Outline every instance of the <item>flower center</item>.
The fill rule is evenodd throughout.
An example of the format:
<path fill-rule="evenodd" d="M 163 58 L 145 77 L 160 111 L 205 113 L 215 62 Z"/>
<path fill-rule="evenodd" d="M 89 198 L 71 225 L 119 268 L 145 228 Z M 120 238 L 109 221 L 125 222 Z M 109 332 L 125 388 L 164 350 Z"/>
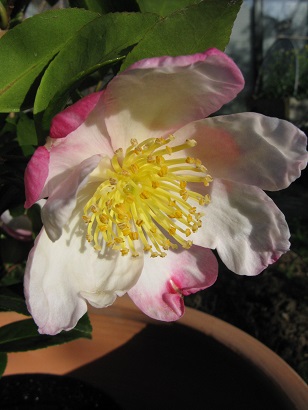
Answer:
<path fill-rule="evenodd" d="M 152 257 L 160 256 L 164 257 L 169 248 L 176 249 L 178 243 L 185 248 L 189 248 L 193 241 L 185 239 L 201 227 L 201 213 L 196 212 L 196 207 L 190 204 L 195 202 L 201 205 L 206 205 L 211 201 L 208 194 L 204 196 L 187 188 L 187 183 L 198 182 L 208 186 L 212 179 L 199 159 L 188 157 L 180 157 L 171 154 L 196 146 L 196 141 L 188 140 L 183 144 L 172 146 L 167 145 L 176 137 L 171 135 L 167 138 L 151 138 L 139 143 L 133 138 L 124 156 L 122 148 L 117 150 L 111 160 L 111 167 L 109 171 L 109 179 L 102 182 L 84 208 L 83 219 L 87 225 L 87 232 L 86 239 L 91 242 L 96 250 L 101 251 L 103 240 L 109 247 L 120 251 L 124 256 L 130 252 L 134 256 L 139 256 L 135 246 L 141 242 L 144 252 L 150 252 Z"/>

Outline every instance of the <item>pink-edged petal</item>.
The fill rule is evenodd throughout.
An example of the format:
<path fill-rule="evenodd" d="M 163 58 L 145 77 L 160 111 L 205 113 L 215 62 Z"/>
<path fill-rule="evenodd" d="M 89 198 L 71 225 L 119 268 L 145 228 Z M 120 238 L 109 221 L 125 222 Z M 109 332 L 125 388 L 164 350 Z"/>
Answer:
<path fill-rule="evenodd" d="M 44 187 L 46 180 L 48 176 L 48 169 L 50 157 L 49 151 L 44 147 L 40 147 L 36 149 L 36 150 L 30 160 L 25 171 L 25 177 L 24 175 L 25 185 L 25 191 L 26 197 L 25 208 L 29 208 L 37 201 L 42 198 L 42 191 Z"/>
<path fill-rule="evenodd" d="M 145 256 L 144 267 L 143 271 L 138 281 L 134 287 L 128 291 L 129 296 L 140 309 L 151 318 L 164 321 L 173 321 L 178 319 L 184 314 L 184 306 L 183 297 L 190 294 L 206 288 L 212 285 L 215 281 L 217 277 L 218 267 L 216 258 L 210 250 L 198 246 L 194 246 L 187 250 L 183 250 L 176 252 L 168 251 L 166 258 L 152 258 Z"/>
<path fill-rule="evenodd" d="M 70 175 L 59 184 L 51 194 L 43 208 L 41 214 L 43 223 L 49 238 L 53 241 L 58 240 L 62 233 L 62 229 L 70 217 L 76 205 L 78 192 L 84 187 L 88 180 L 89 174 L 98 166 L 101 159 L 101 155 L 95 155 L 80 163 L 79 165 L 74 168 Z"/>
<path fill-rule="evenodd" d="M 87 301 L 97 307 L 105 307 L 113 303 L 117 295 L 121 295 L 135 284 L 141 272 L 143 264 L 142 256 L 133 258 L 128 255 L 123 257 L 119 251 L 114 251 L 105 246 L 99 254 L 85 239 L 84 223 L 75 217 L 63 231 L 61 238 L 55 242 L 51 242 L 43 228 L 36 240 L 35 245 L 29 255 L 26 268 L 24 285 L 28 308 L 39 328 L 39 332 L 52 335 L 64 330 L 71 330 L 87 310 Z"/>
<path fill-rule="evenodd" d="M 70 173 L 73 168 L 86 159 L 94 155 L 99 154 L 105 156 L 112 157 L 114 153 L 111 146 L 109 137 L 105 127 L 102 109 L 100 102 L 98 102 L 85 121 L 74 131 L 69 134 L 66 138 L 58 139 L 54 139 L 50 138 L 46 144 L 50 152 L 49 171 L 43 192 L 44 197 L 49 196 L 55 187 Z"/>
<path fill-rule="evenodd" d="M 226 266 L 232 271 L 238 274 L 252 276 L 260 273 L 269 265 L 278 260 L 281 255 L 289 250 L 290 245 L 289 241 L 290 233 L 284 216 L 271 199 L 259 188 L 252 186 L 216 179 L 211 185 L 211 203 L 203 209 L 205 215 L 202 219 L 202 227 L 191 238 L 195 244 L 217 250 L 219 255 Z"/>
<path fill-rule="evenodd" d="M 215 49 L 211 49 L 201 54 L 176 57 L 162 57 L 143 60 L 133 65 L 112 80 L 107 87 L 106 91 L 102 97 L 105 107 L 106 125 L 111 138 L 114 150 L 120 147 L 126 148 L 131 138 L 136 138 L 141 140 L 151 137 L 160 137 L 172 132 L 191 121 L 203 118 L 216 111 L 224 104 L 233 99 L 243 87 L 244 81 L 241 73 L 233 61 L 222 52 Z"/>
<path fill-rule="evenodd" d="M 265 190 L 277 190 L 285 188 L 298 177 L 307 164 L 308 155 L 306 150 L 307 138 L 304 133 L 292 124 L 286 121 L 254 113 L 243 113 L 210 118 L 189 124 L 175 133 L 177 144 L 189 138 L 195 139 L 198 144 L 188 154 L 199 158 L 208 169 L 210 174 L 215 178 L 220 178 L 251 185 L 255 185 Z"/>
<path fill-rule="evenodd" d="M 102 92 L 97 92 L 86 96 L 81 99 L 58 114 L 54 117 L 51 123 L 50 133 L 50 137 L 55 138 L 63 138 L 78 128 L 86 119 L 92 110 L 93 110 L 101 96 Z"/>

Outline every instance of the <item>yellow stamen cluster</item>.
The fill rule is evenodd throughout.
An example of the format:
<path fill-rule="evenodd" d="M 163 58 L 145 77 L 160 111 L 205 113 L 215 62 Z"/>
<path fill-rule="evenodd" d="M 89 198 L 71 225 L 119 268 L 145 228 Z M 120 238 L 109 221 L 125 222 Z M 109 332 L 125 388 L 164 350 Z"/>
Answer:
<path fill-rule="evenodd" d="M 171 134 L 168 138 L 151 138 L 139 143 L 133 138 L 124 156 L 122 149 L 117 150 L 111 160 L 111 168 L 108 179 L 102 182 L 84 208 L 83 220 L 87 225 L 86 239 L 91 242 L 96 250 L 100 251 L 104 240 L 107 246 L 120 251 L 124 256 L 130 252 L 134 256 L 138 256 L 138 250 L 141 246 L 134 246 L 141 243 L 145 252 L 150 252 L 152 257 L 164 256 L 169 248 L 176 249 L 178 245 L 173 240 L 188 249 L 193 241 L 184 239 L 200 228 L 202 214 L 197 212 L 195 207 L 190 204 L 191 200 L 201 205 L 207 205 L 210 201 L 209 195 L 204 196 L 188 189 L 187 183 L 198 182 L 208 186 L 212 179 L 199 159 L 188 157 L 181 158 L 172 154 L 195 146 L 197 142 L 188 139 L 184 144 L 169 146 L 170 142 L 175 139 Z"/>

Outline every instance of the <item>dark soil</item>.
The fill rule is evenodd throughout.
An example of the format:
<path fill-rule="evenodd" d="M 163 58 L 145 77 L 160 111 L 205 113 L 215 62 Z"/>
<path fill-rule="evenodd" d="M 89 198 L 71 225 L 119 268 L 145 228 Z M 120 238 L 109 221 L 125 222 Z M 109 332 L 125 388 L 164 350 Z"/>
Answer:
<path fill-rule="evenodd" d="M 285 214 L 291 230 L 291 250 L 280 258 L 281 259 L 257 277 L 245 277 L 236 275 L 228 270 L 221 264 L 217 282 L 210 288 L 204 291 L 186 298 L 187 305 L 198 309 L 220 318 L 238 327 L 259 340 L 279 355 L 304 379 L 308 382 L 308 241 L 308 222 L 307 215 L 308 195 L 305 184 L 301 183 L 273 196 L 275 201 Z"/>

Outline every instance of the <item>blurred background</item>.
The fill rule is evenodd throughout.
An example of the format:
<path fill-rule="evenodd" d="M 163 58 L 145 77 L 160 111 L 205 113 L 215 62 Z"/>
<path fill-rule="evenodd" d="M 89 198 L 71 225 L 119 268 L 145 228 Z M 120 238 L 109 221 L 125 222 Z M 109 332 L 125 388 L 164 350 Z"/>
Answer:
<path fill-rule="evenodd" d="M 239 277 L 230 272 L 221 264 L 219 277 L 215 285 L 207 290 L 192 296 L 185 302 L 189 305 L 218 317 L 237 326 L 258 339 L 277 353 L 293 367 L 304 379 L 308 381 L 308 221 L 308 174 L 306 169 L 301 178 L 284 191 L 269 194 L 285 215 L 291 231 L 291 250 L 277 262 L 257 277 Z M 238 98 L 223 108 L 219 114 L 252 111 L 287 120 L 295 124 L 307 134 L 308 128 L 308 2 L 304 0 L 244 0 L 243 4 L 234 25 L 230 42 L 226 50 L 242 70 L 246 83 L 245 88 Z"/>

